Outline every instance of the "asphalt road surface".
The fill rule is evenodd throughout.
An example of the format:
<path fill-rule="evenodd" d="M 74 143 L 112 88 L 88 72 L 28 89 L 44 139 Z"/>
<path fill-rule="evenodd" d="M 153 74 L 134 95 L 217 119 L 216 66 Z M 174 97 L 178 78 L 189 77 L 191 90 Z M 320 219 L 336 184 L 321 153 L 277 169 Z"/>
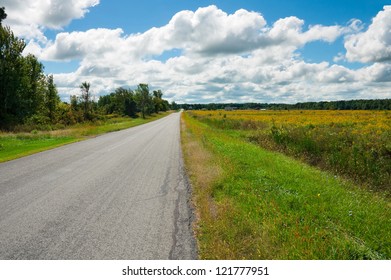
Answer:
<path fill-rule="evenodd" d="M 195 244 L 191 228 L 192 212 L 189 206 L 189 189 L 183 169 L 180 145 L 180 114 L 176 113 L 157 121 L 118 132 L 111 133 L 91 139 L 9 162 L 0 164 L 0 259 L 108 259 L 113 260 L 136 259 L 196 259 Z"/>

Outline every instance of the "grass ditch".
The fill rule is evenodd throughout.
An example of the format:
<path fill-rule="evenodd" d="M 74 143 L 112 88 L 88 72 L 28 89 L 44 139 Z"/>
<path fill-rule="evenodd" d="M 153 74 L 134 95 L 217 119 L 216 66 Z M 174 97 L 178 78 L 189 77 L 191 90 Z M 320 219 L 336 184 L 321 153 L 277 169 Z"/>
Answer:
<path fill-rule="evenodd" d="M 391 259 L 391 204 L 388 197 L 379 193 L 373 193 L 358 187 L 330 173 L 322 171 L 276 152 L 268 151 L 243 139 L 239 132 L 232 130 L 216 129 L 183 113 L 182 139 L 185 161 L 193 187 L 193 197 L 198 219 L 195 230 L 201 259 L 338 259 Z"/>
<path fill-rule="evenodd" d="M 28 133 L 25 132 L 15 133 L 0 132 L 0 163 L 58 147 L 67 144 L 83 140 L 102 134 L 125 129 L 150 122 L 166 116 L 170 113 L 168 112 L 154 115 L 145 119 L 139 118 L 117 117 L 108 119 L 104 121 L 91 122 L 74 125 L 60 130 L 46 131 L 40 131 L 34 130 Z"/>

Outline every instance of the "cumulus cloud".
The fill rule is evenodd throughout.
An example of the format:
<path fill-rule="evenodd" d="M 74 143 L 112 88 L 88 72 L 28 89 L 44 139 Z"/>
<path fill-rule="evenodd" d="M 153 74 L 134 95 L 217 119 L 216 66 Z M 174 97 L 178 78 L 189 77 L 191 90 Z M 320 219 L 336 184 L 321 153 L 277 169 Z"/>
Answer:
<path fill-rule="evenodd" d="M 5 22 L 11 26 L 16 35 L 29 39 L 37 39 L 41 41 L 46 41 L 46 37 L 44 35 L 44 29 L 60 29 L 70 23 L 74 19 L 82 18 L 87 13 L 89 8 L 99 4 L 99 0 L 37 0 L 33 1 L 17 0 L 3 0 L 2 4 L 6 9 L 8 16 Z"/>
<path fill-rule="evenodd" d="M 318 74 L 318 80 L 323 83 L 351 83 L 355 81 L 356 79 L 354 71 L 351 70 L 345 67 L 338 65 L 332 65 L 332 66 L 325 69 Z"/>
<path fill-rule="evenodd" d="M 50 44 L 46 49 L 42 51 L 40 57 L 45 60 L 64 60 L 64 61 L 89 57 L 102 58 L 102 55 L 113 53 L 117 50 L 117 46 L 120 46 L 124 41 L 121 37 L 123 31 L 120 29 L 91 29 L 85 32 L 59 33 L 56 37 L 55 42 Z"/>
<path fill-rule="evenodd" d="M 391 61 L 391 6 L 384 6 L 383 11 L 380 11 L 373 20 L 371 24 L 365 32 L 360 32 L 360 33 L 348 36 L 345 43 L 345 47 L 347 51 L 346 56 L 347 59 L 352 62 L 363 62 L 363 63 Z"/>
<path fill-rule="evenodd" d="M 258 47 L 260 43 L 262 30 L 267 23 L 261 14 L 244 10 L 238 10 L 231 16 L 214 6 L 210 6 L 205 8 L 199 8 L 196 12 L 188 11 L 182 11 L 176 14 L 167 25 L 159 28 L 154 28 L 144 33 L 133 36 L 129 39 L 136 48 L 144 54 L 152 54 L 157 55 L 162 53 L 163 51 L 175 48 L 179 48 L 191 53 L 201 53 L 205 55 L 227 54 L 238 53 L 249 51 Z"/>
<path fill-rule="evenodd" d="M 311 41 L 321 41 L 331 42 L 344 33 L 344 28 L 337 26 L 324 26 L 318 25 L 310 26 L 308 30 L 303 30 L 304 21 L 295 17 L 291 17 L 278 20 L 272 27 L 268 27 L 266 22 L 261 14 L 241 9 L 230 15 L 214 6 L 200 8 L 196 11 L 182 11 L 176 14 L 167 25 L 157 28 L 153 28 L 141 34 L 135 34 L 124 37 L 121 30 L 94 29 L 84 32 L 60 33 L 54 42 L 43 53 L 43 59 L 70 59 L 82 56 L 86 53 L 97 51 L 100 55 L 103 51 L 112 52 L 114 44 L 117 49 L 129 49 L 128 53 L 131 57 L 140 59 L 160 54 L 173 49 L 182 49 L 188 55 L 209 56 L 239 54 L 249 54 L 254 51 L 283 46 L 291 52 Z"/>
<path fill-rule="evenodd" d="M 331 43 L 345 34 L 347 51 L 346 55 L 338 54 L 334 63 L 347 59 L 352 60 L 349 42 L 353 40 L 362 43 L 368 34 L 376 33 L 373 25 L 379 21 L 381 26 L 387 26 L 384 14 L 387 8 L 376 16 L 367 31 L 363 32 L 360 20 L 353 20 L 346 26 L 328 26 L 318 25 L 306 26 L 304 21 L 296 17 L 282 18 L 269 25 L 262 14 L 241 9 L 232 14 L 228 14 L 215 6 L 211 6 L 192 11 L 180 11 L 164 26 L 152 28 L 143 33 L 126 35 L 122 29 L 110 29 L 98 28 L 85 31 L 59 32 L 54 40 L 39 41 L 39 33 L 46 28 L 60 28 L 73 19 L 83 17 L 90 7 L 100 2 L 96 0 L 70 1 L 43 1 L 53 9 L 51 14 L 42 15 L 33 20 L 33 25 L 23 25 L 32 29 L 36 28 L 38 36 L 28 44 L 26 49 L 46 61 L 78 61 L 80 67 L 74 72 L 53 75 L 63 99 L 72 94 L 79 94 L 79 84 L 84 81 L 90 81 L 94 95 L 105 94 L 120 86 L 135 86 L 139 83 L 147 83 L 164 91 L 166 97 L 179 102 L 288 102 L 357 98 L 363 98 L 367 87 L 377 83 L 389 85 L 391 68 L 390 64 L 379 62 L 357 70 L 352 70 L 343 66 L 326 62 L 314 63 L 305 62 L 297 51 L 310 42 L 319 41 Z M 383 97 L 391 97 L 383 85 L 381 90 L 377 86 L 376 95 Z M 178 50 L 174 56 L 161 61 L 155 57 Z M 356 50 L 354 61 L 364 61 L 366 56 Z M 8 1 L 10 6 L 21 7 L 21 1 Z M 372 57 L 369 61 L 378 61 Z M 36 36 L 31 32 L 30 37 Z"/>
<path fill-rule="evenodd" d="M 391 64 L 389 63 L 374 63 L 374 64 L 367 67 L 361 68 L 358 72 L 362 80 L 364 80 L 368 82 L 383 83 L 391 82 Z"/>

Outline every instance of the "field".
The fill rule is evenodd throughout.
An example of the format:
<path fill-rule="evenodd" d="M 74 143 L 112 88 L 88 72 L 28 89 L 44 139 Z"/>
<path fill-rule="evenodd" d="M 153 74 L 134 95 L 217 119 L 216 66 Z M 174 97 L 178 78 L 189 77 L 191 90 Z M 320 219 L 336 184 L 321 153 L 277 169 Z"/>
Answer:
<path fill-rule="evenodd" d="M 118 117 L 109 118 L 103 121 L 81 123 L 73 126 L 67 127 L 63 129 L 50 131 L 40 131 L 34 130 L 30 132 L 8 133 L 10 132 L 0 132 L 0 162 L 3 162 L 57 147 L 63 145 L 83 140 L 84 139 L 105 133 L 124 129 L 143 124 L 165 116 L 169 113 L 161 113 L 145 119 L 140 118 Z"/>
<path fill-rule="evenodd" d="M 278 151 L 303 160 L 311 164 L 353 180 L 357 183 L 364 185 L 373 190 L 391 191 L 391 112 L 387 111 L 227 111 L 193 111 L 192 115 L 202 121 L 216 128 L 239 130 L 245 138 L 267 149 Z"/>
<path fill-rule="evenodd" d="M 391 218 L 389 190 L 389 166 L 365 164 L 359 162 L 372 157 L 389 165 L 390 114 L 386 112 L 304 111 L 192 111 L 184 113 L 182 127 L 182 142 L 186 165 L 192 184 L 197 218 L 196 229 L 200 258 L 205 259 L 391 259 Z M 358 169 L 368 173 L 371 167 L 380 178 L 364 178 L 368 175 L 354 174 Z M 341 161 L 345 155 L 345 161 L 356 160 L 356 164 L 343 165 Z M 358 149 L 356 158 L 351 155 L 349 145 Z M 322 167 L 325 171 L 310 165 L 302 160 Z M 347 167 L 357 169 L 343 169 Z"/>

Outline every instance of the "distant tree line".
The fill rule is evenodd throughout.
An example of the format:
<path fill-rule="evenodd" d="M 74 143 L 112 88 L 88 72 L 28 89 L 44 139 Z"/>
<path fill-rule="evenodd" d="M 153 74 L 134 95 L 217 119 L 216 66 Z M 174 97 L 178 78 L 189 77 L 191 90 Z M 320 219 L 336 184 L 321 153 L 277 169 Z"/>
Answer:
<path fill-rule="evenodd" d="M 221 103 L 199 104 L 179 104 L 173 103 L 173 108 L 177 109 L 194 110 L 214 110 L 233 109 L 244 110 L 249 109 L 260 110 L 264 109 L 273 110 L 293 110 L 297 109 L 304 110 L 391 110 L 391 99 L 375 99 L 367 100 L 362 99 L 358 100 L 338 101 L 307 102 L 294 104 L 262 103 Z"/>
<path fill-rule="evenodd" d="M 140 84 L 135 90 L 119 88 L 109 95 L 103 96 L 96 102 L 91 93 L 91 83 L 83 82 L 80 86 L 80 96 L 72 95 L 69 103 L 61 101 L 52 75 L 45 75 L 43 66 L 34 55 L 29 54 L 25 57 L 22 53 L 26 46 L 24 40 L 17 38 L 8 26 L 3 26 L 2 21 L 8 17 L 3 6 L 0 10 L 0 129 L 8 130 L 23 126 L 30 127 L 35 126 L 51 128 L 64 126 L 86 121 L 92 121 L 103 117 L 109 114 L 114 114 L 124 116 L 137 117 L 139 112 L 143 118 L 149 115 L 170 109 L 170 104 L 162 98 L 163 94 L 161 90 L 150 91 L 148 84 Z"/>

